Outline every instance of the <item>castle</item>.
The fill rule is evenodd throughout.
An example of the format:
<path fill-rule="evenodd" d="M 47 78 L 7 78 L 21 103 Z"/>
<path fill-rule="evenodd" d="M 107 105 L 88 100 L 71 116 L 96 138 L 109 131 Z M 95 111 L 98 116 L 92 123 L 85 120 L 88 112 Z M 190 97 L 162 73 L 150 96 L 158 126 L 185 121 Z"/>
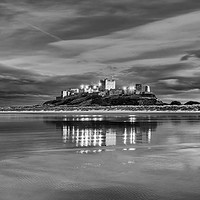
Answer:
<path fill-rule="evenodd" d="M 121 88 L 116 89 L 116 81 L 113 79 L 109 79 L 107 78 L 103 80 L 100 80 L 98 84 L 86 85 L 81 85 L 80 88 L 72 88 L 65 90 L 61 91 L 61 96 L 55 98 L 58 99 L 63 99 L 70 96 L 86 93 L 91 94 L 96 94 L 101 96 L 105 96 L 110 95 L 108 96 L 116 95 L 120 95 L 145 94 L 150 94 L 151 92 L 150 86 L 146 85 L 138 84 L 128 86 L 124 86 L 121 90 Z"/>

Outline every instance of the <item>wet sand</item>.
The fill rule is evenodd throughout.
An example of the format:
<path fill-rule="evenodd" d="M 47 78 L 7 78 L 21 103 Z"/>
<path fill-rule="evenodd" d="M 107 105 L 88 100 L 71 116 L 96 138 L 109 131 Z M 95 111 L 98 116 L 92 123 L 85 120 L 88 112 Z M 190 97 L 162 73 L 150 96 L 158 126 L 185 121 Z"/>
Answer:
<path fill-rule="evenodd" d="M 161 114 L 157 115 L 98 115 L 64 115 L 60 114 L 44 115 L 26 114 L 22 115 L 16 114 L 0 115 L 0 200 L 9 200 L 13 199 L 18 200 L 77 200 L 91 199 L 108 200 L 152 200 L 156 199 L 173 200 L 177 200 L 200 199 L 200 192 L 199 188 L 200 182 L 200 115 L 193 114 L 189 115 L 170 114 L 170 115 Z"/>
<path fill-rule="evenodd" d="M 196 160 L 196 158 L 200 158 L 200 154 L 199 147 L 182 148 L 173 147 L 155 148 L 144 147 L 137 149 L 128 148 L 124 149 L 117 149 L 85 150 L 64 151 L 38 152 L 32 152 L 27 155 L 23 155 L 9 159 L 0 160 L 1 171 L 0 176 L 0 199 L 5 200 L 15 199 L 16 200 L 26 199 L 35 200 L 41 200 L 92 199 L 110 199 L 117 200 L 138 199 L 142 200 L 145 199 L 151 200 L 160 199 L 172 199 L 176 200 L 183 199 L 199 199 L 200 195 L 199 186 L 200 181 L 199 177 L 200 159 Z"/>

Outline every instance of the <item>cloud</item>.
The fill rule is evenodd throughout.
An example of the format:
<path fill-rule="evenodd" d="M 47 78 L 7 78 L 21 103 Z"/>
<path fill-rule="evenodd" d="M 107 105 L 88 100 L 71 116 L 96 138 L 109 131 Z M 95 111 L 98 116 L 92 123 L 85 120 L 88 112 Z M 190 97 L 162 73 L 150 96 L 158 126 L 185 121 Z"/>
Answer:
<path fill-rule="evenodd" d="M 164 79 L 166 80 L 161 80 L 158 82 L 162 83 L 166 84 L 166 85 L 174 87 L 175 86 L 179 85 L 180 84 L 178 80 L 179 79 Z"/>
<path fill-rule="evenodd" d="M 194 58 L 192 57 L 196 58 L 200 58 L 200 50 L 192 50 L 190 51 L 180 59 L 182 60 L 180 61 L 184 61 L 189 59 L 190 58 Z"/>
<path fill-rule="evenodd" d="M 187 1 L 162 1 L 156 0 L 149 2 L 136 0 L 118 1 L 106 0 L 100 2 L 96 0 L 76 1 L 48 1 L 42 0 L 38 2 L 21 0 L 20 2 L 11 0 L 1 4 L 1 10 L 2 15 L 1 28 L 4 34 L 1 33 L 5 39 L 9 36 L 9 40 L 6 40 L 7 44 L 10 40 L 10 45 L 15 46 L 15 42 L 21 49 L 21 44 L 26 43 L 26 47 L 23 44 L 23 48 L 31 48 L 31 45 L 40 48 L 44 45 L 55 40 L 47 35 L 38 30 L 33 28 L 33 26 L 37 27 L 42 30 L 65 40 L 83 38 L 90 38 L 90 37 L 106 35 L 113 32 L 144 24 L 155 21 L 159 19 L 163 19 L 168 16 L 177 15 L 177 11 L 188 12 L 188 9 L 196 9 L 200 4 L 193 0 L 189 2 Z M 23 38 L 27 38 L 30 43 L 30 47 L 28 44 Z"/>
<path fill-rule="evenodd" d="M 64 49 L 67 51 L 77 52 L 71 56 L 78 59 L 82 59 L 91 62 L 110 63 L 114 63 L 137 60 L 143 60 L 147 58 L 168 58 L 177 56 L 177 62 L 179 61 L 185 50 L 191 49 L 198 46 L 200 42 L 199 37 L 196 33 L 199 29 L 199 24 L 200 22 L 199 17 L 200 13 L 196 12 L 192 13 L 159 21 L 145 25 L 139 27 L 116 32 L 110 34 L 106 36 L 96 37 L 88 39 L 80 39 L 56 42 L 49 44 L 55 47 Z"/>
<path fill-rule="evenodd" d="M 39 94 L 40 92 L 41 91 L 37 90 L 37 84 L 42 82 L 49 77 L 45 76 L 42 76 L 38 74 L 31 71 L 19 69 L 20 68 L 14 68 L 0 64 L 0 75 L 1 73 L 0 79 L 1 85 L 0 83 L 0 88 L 1 92 L 5 92 L 10 93 L 8 92 L 20 93 L 24 93 L 22 94 L 29 93 L 34 93 L 34 92 Z"/>
<path fill-rule="evenodd" d="M 75 87 L 79 85 L 81 81 L 85 82 L 96 81 L 102 77 L 114 75 L 120 85 L 136 82 L 148 83 L 159 96 L 164 94 L 173 96 L 177 93 L 198 88 L 199 83 L 197 78 L 199 74 L 199 48 L 200 42 L 199 37 L 200 13 L 198 10 L 200 7 L 200 1 L 192 0 L 153 0 L 149 1 L 143 0 L 83 0 L 58 0 L 60 1 L 48 0 L 35 1 L 29 0 L 23 0 L 19 1 L 9 0 L 0 3 L 0 35 L 2 39 L 0 42 L 1 64 L 1 72 L 5 71 L 0 77 L 1 82 L 0 91 L 4 96 L 10 92 L 18 96 L 22 95 L 26 99 L 29 94 L 39 101 L 39 97 L 44 97 L 56 95 L 62 88 L 69 87 Z M 170 80 L 174 80 L 174 85 L 169 85 Z"/>
<path fill-rule="evenodd" d="M 0 105 L 7 105 L 11 104 L 14 105 L 18 105 L 37 103 L 41 104 L 45 101 L 52 99 L 56 96 L 60 95 L 60 91 L 68 88 L 79 87 L 83 83 L 85 84 L 95 82 L 98 75 L 97 73 L 83 73 L 82 75 L 78 75 L 48 76 L 42 75 L 29 70 L 20 69 L 7 66 L 0 64 Z"/>

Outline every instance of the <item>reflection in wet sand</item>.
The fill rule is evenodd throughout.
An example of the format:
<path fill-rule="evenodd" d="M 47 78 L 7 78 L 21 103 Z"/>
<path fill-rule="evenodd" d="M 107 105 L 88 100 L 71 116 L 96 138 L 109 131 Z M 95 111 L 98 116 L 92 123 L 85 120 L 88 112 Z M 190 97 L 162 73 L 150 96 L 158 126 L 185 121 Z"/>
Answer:
<path fill-rule="evenodd" d="M 57 127 L 61 126 L 62 131 L 63 143 L 72 143 L 76 145 L 76 147 L 89 147 L 104 146 L 127 145 L 131 145 L 141 143 L 150 143 L 152 135 L 152 123 L 150 123 L 150 119 L 143 121 L 137 121 L 136 117 L 132 116 L 128 118 L 128 120 L 122 123 L 118 122 L 110 124 L 110 123 L 106 124 L 101 117 L 94 116 L 94 117 L 83 116 L 79 117 L 77 116 L 71 119 L 66 117 L 63 118 L 63 123 L 56 123 Z M 83 122 L 83 121 L 88 123 L 85 126 L 78 122 Z M 154 129 L 156 128 L 156 124 L 154 122 Z"/>
<path fill-rule="evenodd" d="M 65 125 L 63 125 L 62 130 L 63 138 L 63 142 L 66 143 L 66 142 L 75 143 L 76 145 L 76 147 L 84 147 L 107 146 L 116 145 L 116 132 L 109 129 L 108 129 L 104 134 L 102 129 L 80 129 L 76 127 L 72 126 L 72 127 Z"/>

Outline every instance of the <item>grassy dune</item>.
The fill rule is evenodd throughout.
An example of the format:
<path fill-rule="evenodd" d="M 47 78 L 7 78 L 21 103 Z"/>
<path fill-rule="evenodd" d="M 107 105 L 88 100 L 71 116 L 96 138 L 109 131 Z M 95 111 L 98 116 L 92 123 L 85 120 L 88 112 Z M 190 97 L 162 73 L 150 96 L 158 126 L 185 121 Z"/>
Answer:
<path fill-rule="evenodd" d="M 7 112 L 14 111 L 52 111 L 72 111 L 70 112 L 77 111 L 84 111 L 82 112 L 89 111 L 97 111 L 95 112 L 102 111 L 109 112 L 113 111 L 126 112 L 153 112 L 187 112 L 200 112 L 200 105 L 162 105 L 136 106 L 129 105 L 121 106 L 83 106 L 79 107 L 75 106 L 68 106 L 64 105 L 58 106 L 48 106 L 36 105 L 34 106 L 18 106 L 6 107 L 2 107 L 1 106 L 0 111 L 4 112 L 7 111 Z"/>

